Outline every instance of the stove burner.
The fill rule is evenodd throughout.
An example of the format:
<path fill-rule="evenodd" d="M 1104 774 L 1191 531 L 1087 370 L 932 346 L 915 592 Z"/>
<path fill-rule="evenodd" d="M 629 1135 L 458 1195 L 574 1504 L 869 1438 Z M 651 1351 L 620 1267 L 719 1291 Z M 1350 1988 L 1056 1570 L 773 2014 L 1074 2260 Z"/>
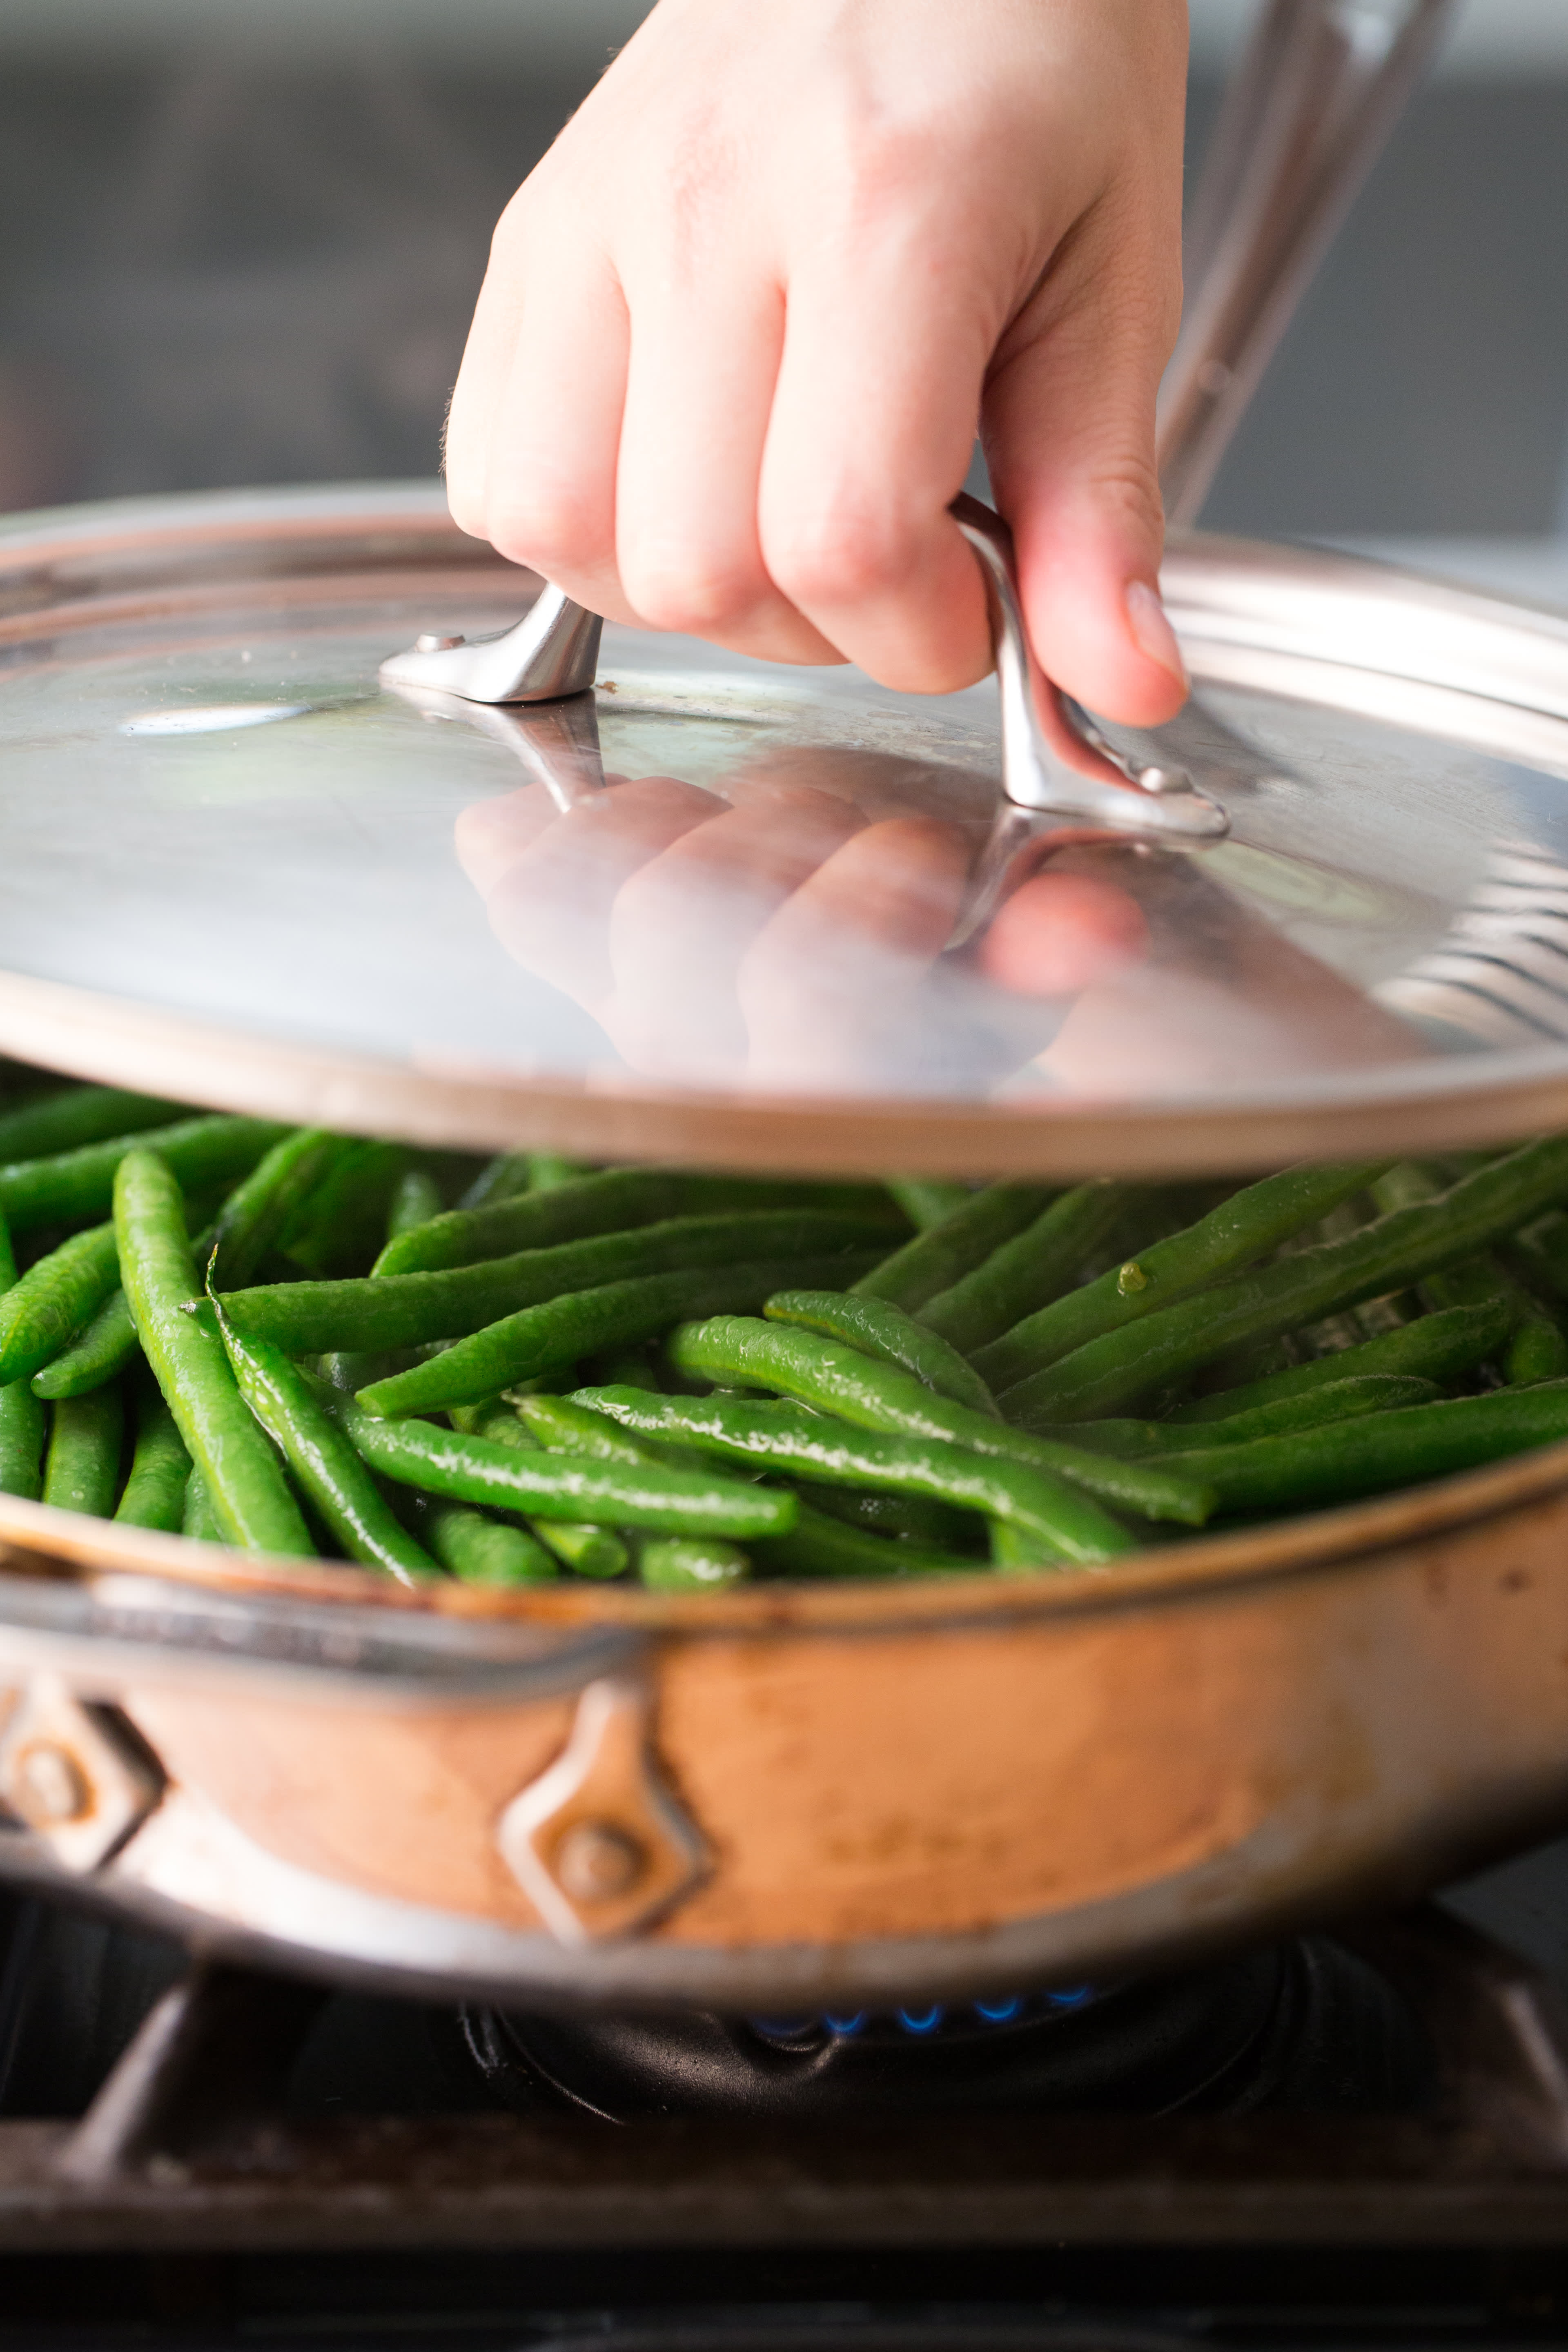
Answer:
<path fill-rule="evenodd" d="M 793 2017 L 728 2019 L 700 2012 L 673 2016 L 527 2016 L 469 2005 L 460 2012 L 464 2040 L 493 2100 L 515 2111 L 571 2107 L 618 2123 L 653 2115 L 814 2118 L 1011 2110 L 1131 2114 L 1368 2111 L 1420 2106 L 1431 2092 L 1431 2063 L 1421 2031 L 1393 1989 L 1363 1961 L 1328 1939 L 1311 1938 L 1165 1979 L 999 1997 L 992 2000 Z"/>

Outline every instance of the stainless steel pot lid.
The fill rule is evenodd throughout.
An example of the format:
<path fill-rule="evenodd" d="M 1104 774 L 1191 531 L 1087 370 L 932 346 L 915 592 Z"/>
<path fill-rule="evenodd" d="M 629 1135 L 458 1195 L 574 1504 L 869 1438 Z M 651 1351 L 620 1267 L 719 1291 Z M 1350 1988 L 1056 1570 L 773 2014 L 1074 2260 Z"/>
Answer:
<path fill-rule="evenodd" d="M 1568 1120 L 1568 620 L 1340 558 L 1194 537 L 1173 550 L 1165 590 L 1196 684 L 1189 710 L 1155 738 L 1110 730 L 1136 761 L 1183 768 L 1230 814 L 1230 838 L 1197 851 L 1154 849 L 1043 819 L 1002 819 L 994 686 L 934 700 L 890 695 L 852 670 L 773 668 L 680 639 L 606 628 L 595 699 L 498 710 L 379 682 L 377 665 L 421 632 L 474 634 L 514 622 L 535 583 L 452 530 L 434 486 L 209 496 L 83 508 L 0 522 L 0 1048 L 59 1067 L 200 1100 L 426 1139 L 805 1169 L 1054 1173 L 1243 1167 L 1306 1154 L 1457 1144 Z M 1119 944 L 1077 997 L 1051 994 L 1049 896 L 1009 961 L 985 922 L 956 945 L 1022 830 L 1024 870 L 1079 877 Z"/>

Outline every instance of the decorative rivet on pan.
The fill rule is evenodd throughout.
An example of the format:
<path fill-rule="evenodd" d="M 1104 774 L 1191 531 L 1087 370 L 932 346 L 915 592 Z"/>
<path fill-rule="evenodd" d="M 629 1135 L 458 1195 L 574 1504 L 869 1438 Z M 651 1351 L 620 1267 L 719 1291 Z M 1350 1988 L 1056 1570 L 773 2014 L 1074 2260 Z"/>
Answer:
<path fill-rule="evenodd" d="M 15 1814 L 47 1845 L 57 1861 L 71 1871 L 89 1872 L 109 1857 L 157 1804 L 163 1790 L 160 1770 L 114 1709 L 79 1700 L 56 1675 L 35 1676 L 9 1717 L 0 1746 L 0 1795 Z"/>
<path fill-rule="evenodd" d="M 640 1932 L 699 1884 L 710 1864 L 704 1840 L 659 1776 L 653 1744 L 653 1695 L 646 1685 L 628 1676 L 598 1679 L 583 1691 L 566 1745 L 557 1760 L 506 1806 L 498 1829 L 499 1850 L 550 1929 L 563 1942 L 581 1943 Z"/>

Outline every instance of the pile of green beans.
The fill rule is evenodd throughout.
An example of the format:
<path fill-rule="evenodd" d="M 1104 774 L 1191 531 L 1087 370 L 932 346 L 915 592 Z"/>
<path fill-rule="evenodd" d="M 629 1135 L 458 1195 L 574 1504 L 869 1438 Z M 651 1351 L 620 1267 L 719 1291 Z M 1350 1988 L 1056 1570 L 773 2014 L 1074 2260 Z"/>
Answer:
<path fill-rule="evenodd" d="M 831 1183 L 649 1169 L 587 1170 L 542 1151 L 476 1158 L 188 1109 L 110 1088 L 36 1081 L 25 1098 L 0 1096 L 0 1491 L 138 1528 L 277 1557 L 344 1559 L 413 1586 L 441 1579 L 520 1589 L 567 1577 L 632 1580 L 660 1594 L 710 1594 L 750 1579 L 916 1576 L 1102 1569 L 1152 1545 L 1389 1491 L 1568 1438 L 1568 1136 L 1452 1161 L 1306 1167 L 1216 1186 Z"/>

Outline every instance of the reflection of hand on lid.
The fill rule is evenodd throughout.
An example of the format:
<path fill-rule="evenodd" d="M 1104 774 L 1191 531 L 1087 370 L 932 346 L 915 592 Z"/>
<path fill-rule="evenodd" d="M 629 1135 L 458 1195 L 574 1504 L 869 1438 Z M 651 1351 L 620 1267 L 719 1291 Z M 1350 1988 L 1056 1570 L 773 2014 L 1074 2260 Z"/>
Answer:
<path fill-rule="evenodd" d="M 1016 892 L 973 950 L 938 964 L 957 920 L 982 823 L 921 809 L 942 793 L 910 791 L 910 765 L 870 756 L 787 752 L 752 762 L 732 781 L 733 801 L 668 777 L 622 782 L 561 815 L 539 786 L 470 808 L 458 822 L 458 852 L 508 953 L 593 1013 L 631 1067 L 649 1075 L 697 1083 L 743 1076 L 753 1086 L 920 1087 L 941 1064 L 951 1085 L 956 1058 L 975 1092 L 1028 1060 L 1055 1033 L 1066 998 L 1135 959 L 1143 946 L 1143 919 L 1127 894 L 1100 877 L 1038 874 Z"/>

